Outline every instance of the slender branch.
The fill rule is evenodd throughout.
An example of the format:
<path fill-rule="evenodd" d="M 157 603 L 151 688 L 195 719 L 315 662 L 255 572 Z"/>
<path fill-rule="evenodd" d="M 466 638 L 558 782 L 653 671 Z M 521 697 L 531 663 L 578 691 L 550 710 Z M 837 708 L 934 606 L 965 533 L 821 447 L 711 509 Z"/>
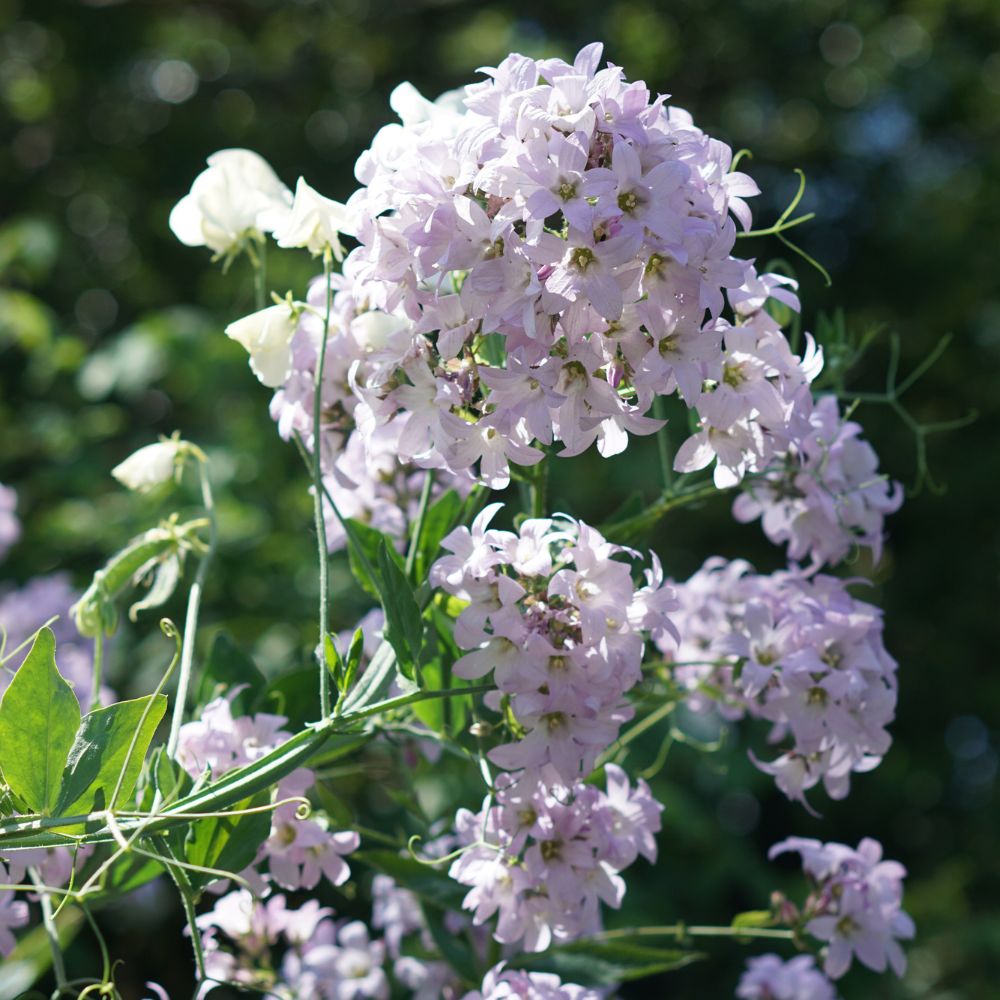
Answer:
<path fill-rule="evenodd" d="M 174 757 L 178 744 L 190 685 L 201 600 L 208 571 L 217 546 L 218 532 L 214 501 L 207 469 L 207 461 L 199 457 L 198 468 L 203 505 L 208 519 L 209 542 L 200 560 L 194 581 L 189 593 L 185 621 L 179 675 L 166 751 L 169 757 Z"/>
<path fill-rule="evenodd" d="M 546 454 L 535 468 L 530 486 L 530 510 L 532 518 L 543 518 L 547 512 L 549 473 L 549 456 Z"/>
<path fill-rule="evenodd" d="M 99 626 L 94 637 L 94 643 L 91 696 L 90 703 L 90 712 L 100 708 L 100 695 L 103 667 L 104 628 Z"/>
<path fill-rule="evenodd" d="M 177 864 L 169 864 L 167 869 L 176 885 L 181 899 L 190 933 L 199 986 L 207 977 L 205 957 L 196 921 L 197 917 L 194 905 L 194 891 L 186 872 Z M 161 853 L 176 862 L 177 860 L 164 837 L 156 837 L 154 840 Z"/>
<path fill-rule="evenodd" d="M 320 436 L 323 380 L 332 306 L 331 270 L 332 266 L 332 253 L 328 246 L 323 254 L 326 302 L 324 323 L 316 366 L 313 405 L 313 438 L 312 461 L 315 527 L 317 537 L 319 568 L 319 648 L 321 652 L 319 666 L 319 685 L 321 718 L 329 717 L 331 710 L 330 677 L 322 657 L 323 646 L 329 630 L 328 613 L 328 564 L 329 556 L 325 527 Z"/>
<path fill-rule="evenodd" d="M 645 510 L 638 514 L 620 521 L 601 526 L 600 531 L 618 541 L 628 541 L 653 527 L 664 516 L 672 510 L 726 491 L 709 483 L 684 493 L 665 493 Z"/>
<path fill-rule="evenodd" d="M 673 466 L 668 426 L 666 420 L 666 403 L 664 397 L 657 395 L 654 401 L 653 408 L 654 416 L 664 422 L 657 432 L 657 445 L 661 468 L 664 490 L 668 492 L 673 488 Z"/>
<path fill-rule="evenodd" d="M 54 921 L 50 896 L 48 890 L 36 868 L 28 867 L 28 875 L 38 891 L 43 923 L 51 950 L 53 970 L 58 988 L 62 990 L 67 984 L 66 971 L 59 940 L 58 929 Z"/>
<path fill-rule="evenodd" d="M 771 939 L 794 940 L 794 931 L 785 929 L 724 926 L 690 926 L 683 923 L 671 925 L 615 929 L 602 932 L 594 936 L 594 940 L 612 940 L 622 938 L 651 936 L 666 937 L 675 937 L 679 941 L 689 937 L 767 938 Z"/>

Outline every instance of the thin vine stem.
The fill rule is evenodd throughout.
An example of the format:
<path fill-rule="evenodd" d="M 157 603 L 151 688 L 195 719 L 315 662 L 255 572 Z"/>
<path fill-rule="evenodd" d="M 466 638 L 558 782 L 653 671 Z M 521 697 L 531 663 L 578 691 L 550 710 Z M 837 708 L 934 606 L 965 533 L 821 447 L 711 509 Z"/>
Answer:
<path fill-rule="evenodd" d="M 329 673 L 322 659 L 322 652 L 329 629 L 329 588 L 328 551 L 323 504 L 323 491 L 320 432 L 321 428 L 322 388 L 333 298 L 331 285 L 332 253 L 328 245 L 323 255 L 326 302 L 324 323 L 316 366 L 313 405 L 313 444 L 311 464 L 313 475 L 315 529 L 317 538 L 319 570 L 319 647 L 321 654 L 319 665 L 319 690 L 322 718 L 327 718 L 331 712 L 331 697 Z"/>
<path fill-rule="evenodd" d="M 58 930 L 53 915 L 50 895 L 41 877 L 36 868 L 28 867 L 28 875 L 38 892 L 43 924 L 50 946 L 53 970 L 58 988 L 63 989 L 67 983 L 66 971 L 58 935 Z"/>
<path fill-rule="evenodd" d="M 635 937 L 675 937 L 679 942 L 688 937 L 764 938 L 768 939 L 793 940 L 796 934 L 791 930 L 775 928 L 688 925 L 682 922 L 671 925 L 630 928 L 622 928 L 604 931 L 594 936 L 594 940 L 610 940 Z"/>
<path fill-rule="evenodd" d="M 90 704 L 90 712 L 100 708 L 100 696 L 103 668 L 104 632 L 103 627 L 99 627 L 94 637 L 92 681 Z"/>
<path fill-rule="evenodd" d="M 217 546 L 218 532 L 214 500 L 207 468 L 207 460 L 200 456 L 197 461 L 203 506 L 208 520 L 209 541 L 198 566 L 195 578 L 189 593 L 185 621 L 178 682 L 167 745 L 167 756 L 174 757 L 178 745 L 192 674 L 195 645 L 202 596 L 209 568 Z"/>

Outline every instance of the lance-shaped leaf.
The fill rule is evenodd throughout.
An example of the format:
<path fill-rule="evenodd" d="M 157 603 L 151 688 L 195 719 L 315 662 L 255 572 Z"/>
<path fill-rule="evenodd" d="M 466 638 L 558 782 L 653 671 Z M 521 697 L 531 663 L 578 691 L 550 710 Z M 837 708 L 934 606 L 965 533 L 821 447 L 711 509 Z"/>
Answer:
<path fill-rule="evenodd" d="M 420 656 L 423 643 L 423 625 L 421 611 L 409 582 L 396 561 L 390 554 L 388 546 L 383 542 L 378 552 L 379 570 L 384 586 L 382 598 L 386 619 L 386 637 L 395 651 L 400 670 L 407 679 L 415 681 L 420 662 Z"/>
<path fill-rule="evenodd" d="M 57 808 L 60 815 L 75 815 L 109 807 L 117 789 L 116 805 L 120 805 L 127 801 L 133 790 L 149 745 L 166 708 L 167 700 L 163 695 L 149 696 L 118 703 L 89 713 L 83 720 L 69 754 Z"/>
<path fill-rule="evenodd" d="M 55 661 L 55 636 L 49 628 L 43 628 L 38 634 L 27 656 L 0 702 L 0 770 L 11 789 L 34 812 L 50 815 L 56 805 L 68 755 L 80 722 L 79 703 L 70 685 L 59 673 Z"/>

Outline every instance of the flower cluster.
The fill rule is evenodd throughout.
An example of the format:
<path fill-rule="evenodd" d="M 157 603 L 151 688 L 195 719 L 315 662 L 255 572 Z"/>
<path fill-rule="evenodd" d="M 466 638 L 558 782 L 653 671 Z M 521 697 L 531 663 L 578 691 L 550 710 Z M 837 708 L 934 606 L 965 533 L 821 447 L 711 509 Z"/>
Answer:
<path fill-rule="evenodd" d="M 341 885 L 349 878 L 350 870 L 343 857 L 357 849 L 360 837 L 353 831 L 329 831 L 323 819 L 303 815 L 303 797 L 316 781 L 313 771 L 300 767 L 279 782 L 275 795 L 278 802 L 289 799 L 274 810 L 270 836 L 261 846 L 255 866 L 267 859 L 270 878 L 285 889 L 314 888 L 323 875 L 334 885 Z M 234 717 L 229 699 L 220 697 L 207 704 L 199 720 L 181 726 L 176 758 L 194 779 L 206 774 L 214 779 L 234 768 L 246 765 L 263 756 L 289 738 L 290 734 L 281 729 L 286 720 L 280 716 L 265 714 Z M 261 893 L 266 889 L 267 881 L 253 867 L 244 874 Z"/>
<path fill-rule="evenodd" d="M 220 898 L 212 910 L 196 918 L 205 956 L 207 978 L 199 994 L 203 995 L 220 982 L 232 983 L 283 998 L 308 997 L 320 1000 L 389 1000 L 389 984 L 383 966 L 385 951 L 383 942 L 371 940 L 366 926 L 360 921 L 341 922 L 332 920 L 333 911 L 310 899 L 297 910 L 288 909 L 283 895 L 274 895 L 264 903 L 256 902 L 247 890 L 238 890 Z M 286 949 L 279 962 L 271 953 L 280 944 Z"/>
<path fill-rule="evenodd" d="M 438 1000 L 458 997 L 460 988 L 454 972 L 448 963 L 442 960 L 420 957 L 412 953 L 413 949 L 404 950 L 404 940 L 415 936 L 424 955 L 433 955 L 437 949 L 428 927 L 418 898 L 410 891 L 400 886 L 388 875 L 376 874 L 372 883 L 372 926 L 382 932 L 387 952 L 393 963 L 393 974 L 396 980 L 412 992 L 412 1000 Z M 448 932 L 456 932 L 468 917 L 449 911 L 444 914 L 444 923 Z M 427 846 L 432 855 L 440 845 L 437 841 Z"/>
<path fill-rule="evenodd" d="M 477 815 L 462 809 L 455 818 L 459 840 L 469 848 L 452 863 L 450 876 L 470 889 L 462 905 L 473 912 L 476 926 L 497 915 L 494 937 L 505 945 L 520 942 L 529 951 L 543 951 L 555 940 L 569 940 L 601 929 L 600 903 L 619 907 L 626 888 L 619 872 L 633 863 L 640 854 L 652 863 L 656 857 L 655 834 L 659 831 L 662 806 L 654 800 L 647 785 L 641 779 L 633 789 L 621 768 L 608 763 L 606 793 L 587 783 L 564 784 L 550 766 L 534 779 L 524 773 L 499 775 L 494 792 Z"/>
<path fill-rule="evenodd" d="M 740 1000 L 836 1000 L 833 984 L 815 967 L 813 956 L 809 955 L 800 955 L 785 962 L 775 954 L 767 954 L 750 959 L 737 987 L 736 996 Z"/>
<path fill-rule="evenodd" d="M 508 770 L 539 770 L 548 764 L 565 785 L 587 774 L 633 712 L 623 695 L 640 680 L 645 632 L 660 639 L 674 628 L 666 615 L 675 605 L 671 589 L 664 585 L 660 565 L 654 554 L 642 588 L 634 586 L 629 561 L 639 554 L 606 541 L 596 529 L 571 519 L 527 519 L 516 533 L 487 527 L 502 505 L 492 503 L 475 520 L 471 528 L 457 527 L 441 544 L 449 553 L 431 567 L 430 582 L 468 603 L 455 622 L 455 644 L 469 652 L 455 663 L 455 674 L 466 679 L 481 678 L 492 670 L 497 690 L 487 695 L 487 705 L 502 713 L 517 739 L 490 751 L 490 760 Z"/>
<path fill-rule="evenodd" d="M 888 966 L 900 977 L 906 969 L 906 958 L 898 941 L 912 938 L 915 931 L 913 921 L 902 909 L 902 882 L 907 872 L 899 862 L 882 860 L 882 845 L 867 837 L 854 849 L 839 843 L 823 843 L 814 839 L 791 837 L 775 845 L 769 853 L 770 859 L 789 851 L 801 854 L 804 870 L 814 883 L 814 889 L 803 906 L 800 920 L 808 933 L 827 944 L 824 968 L 827 975 L 835 979 L 847 973 L 854 957 L 873 971 L 884 972 Z"/>
<path fill-rule="evenodd" d="M 471 991 L 463 996 L 461 1000 L 601 1000 L 603 993 L 597 990 L 585 988 L 575 984 L 563 983 L 557 975 L 520 970 L 506 969 L 502 962 L 488 972 L 479 990 Z"/>
<path fill-rule="evenodd" d="M 813 567 L 841 562 L 855 545 L 872 548 L 875 562 L 881 558 L 884 516 L 897 510 L 903 501 L 902 488 L 878 472 L 878 460 L 873 448 L 859 437 L 862 428 L 855 422 L 842 420 L 835 397 L 821 396 L 811 408 L 807 432 L 795 440 L 769 471 L 748 481 L 743 492 L 734 503 L 733 512 L 738 521 L 750 521 L 759 517 L 767 537 L 776 544 L 786 544 L 790 560 L 809 559 Z"/>
<path fill-rule="evenodd" d="M 729 718 L 745 713 L 772 723 L 771 743 L 790 741 L 790 746 L 771 762 L 756 761 L 758 767 L 775 776 L 778 785 L 788 796 L 804 801 L 804 792 L 822 780 L 829 795 L 840 799 L 848 793 L 851 772 L 872 770 L 889 748 L 890 738 L 885 727 L 893 720 L 897 696 L 896 663 L 883 647 L 881 610 L 851 596 L 843 579 L 785 570 L 768 576 L 752 573 L 747 563 L 713 558 L 677 589 L 681 609 L 674 615 L 682 640 L 679 645 L 661 642 L 661 648 L 675 662 L 674 677 L 692 693 L 692 707 L 703 708 L 713 700 Z"/>

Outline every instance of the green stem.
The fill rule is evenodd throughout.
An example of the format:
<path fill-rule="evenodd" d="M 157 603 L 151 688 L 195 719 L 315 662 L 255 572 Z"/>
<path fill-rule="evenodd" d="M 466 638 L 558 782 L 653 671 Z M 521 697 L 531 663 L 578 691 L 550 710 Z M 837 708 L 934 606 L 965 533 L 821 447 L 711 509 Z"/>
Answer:
<path fill-rule="evenodd" d="M 671 510 L 705 499 L 725 491 L 718 488 L 712 482 L 685 493 L 675 494 L 665 493 L 645 510 L 624 520 L 601 526 L 599 530 L 614 541 L 627 542 L 651 528 Z"/>
<path fill-rule="evenodd" d="M 198 466 L 203 504 L 208 519 L 209 539 L 207 547 L 200 561 L 188 598 L 180 663 L 180 670 L 167 746 L 167 756 L 174 757 L 177 748 L 190 685 L 201 600 L 207 575 L 217 544 L 218 532 L 213 496 L 207 470 L 207 462 L 199 459 Z"/>
<path fill-rule="evenodd" d="M 547 453 L 536 466 L 530 487 L 530 509 L 532 518 L 543 518 L 547 512 L 549 472 L 549 457 Z"/>
<path fill-rule="evenodd" d="M 104 628 L 99 628 L 94 637 L 93 669 L 90 708 L 90 712 L 100 708 L 100 693 L 102 677 L 104 636 Z"/>
<path fill-rule="evenodd" d="M 672 925 L 631 928 L 623 928 L 605 931 L 595 935 L 595 940 L 611 940 L 622 938 L 653 936 L 664 936 L 675 937 L 680 941 L 687 937 L 713 937 L 758 938 L 794 940 L 794 932 L 786 929 L 722 926 L 690 926 L 682 923 Z"/>
<path fill-rule="evenodd" d="M 324 324 L 316 367 L 313 406 L 313 441 L 312 458 L 315 528 L 317 537 L 319 568 L 319 647 L 320 651 L 319 674 L 319 685 L 321 717 L 325 719 L 331 714 L 330 677 L 322 658 L 323 646 L 329 630 L 328 613 L 328 552 L 323 505 L 323 492 L 320 433 L 321 425 L 322 393 L 326 351 L 332 307 L 332 292 L 331 283 L 332 254 L 328 246 L 323 255 L 326 304 Z"/>
<path fill-rule="evenodd" d="M 177 865 L 166 865 L 167 869 L 178 890 L 189 928 L 198 980 L 197 985 L 200 986 L 207 978 L 204 953 L 200 936 L 196 921 L 196 914 L 194 902 L 194 891 L 189 878 L 184 869 Z M 154 842 L 163 856 L 177 860 L 164 837 L 155 837 Z"/>
<path fill-rule="evenodd" d="M 597 764 L 598 768 L 613 758 L 615 754 L 673 712 L 679 704 L 675 701 L 667 701 L 633 726 L 620 737 L 599 759 Z"/>
<path fill-rule="evenodd" d="M 664 488 L 668 492 L 672 489 L 674 476 L 668 426 L 666 422 L 666 402 L 664 397 L 656 396 L 654 400 L 653 411 L 655 418 L 664 421 L 663 425 L 657 432 L 657 444 Z"/>
<path fill-rule="evenodd" d="M 67 984 L 67 977 L 59 940 L 58 929 L 54 920 L 50 896 L 38 871 L 33 867 L 28 867 L 28 874 L 38 891 L 43 923 L 51 950 L 53 971 L 56 979 L 57 987 L 62 990 Z"/>

